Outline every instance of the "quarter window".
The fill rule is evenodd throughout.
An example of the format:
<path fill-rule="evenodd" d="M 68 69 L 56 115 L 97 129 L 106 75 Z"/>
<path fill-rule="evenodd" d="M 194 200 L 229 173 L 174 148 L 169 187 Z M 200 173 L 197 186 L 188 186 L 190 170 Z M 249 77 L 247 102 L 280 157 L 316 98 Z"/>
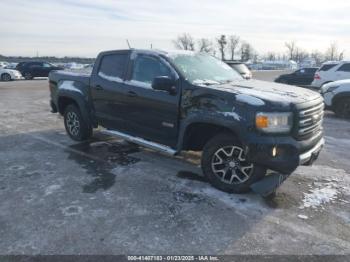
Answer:
<path fill-rule="evenodd" d="M 128 56 L 127 54 L 113 54 L 109 55 L 105 55 L 102 59 L 99 70 L 98 74 L 100 77 L 110 81 L 122 81 L 124 71 L 126 67 Z"/>
<path fill-rule="evenodd" d="M 155 77 L 164 76 L 169 76 L 170 78 L 171 74 L 170 69 L 166 66 L 159 60 L 155 58 L 147 56 L 139 56 L 135 59 L 134 66 L 134 67 L 132 75 L 132 80 L 142 82 L 150 85 Z"/>
<path fill-rule="evenodd" d="M 350 72 L 350 64 L 348 63 L 349 64 L 344 64 L 336 71 L 349 72 Z"/>

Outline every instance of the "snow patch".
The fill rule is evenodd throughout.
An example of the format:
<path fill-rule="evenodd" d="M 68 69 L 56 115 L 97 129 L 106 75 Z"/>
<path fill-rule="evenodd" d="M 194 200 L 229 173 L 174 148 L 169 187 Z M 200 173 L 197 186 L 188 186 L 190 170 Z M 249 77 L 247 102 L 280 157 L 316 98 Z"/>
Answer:
<path fill-rule="evenodd" d="M 74 81 L 63 81 L 59 86 L 60 89 L 71 91 L 78 92 L 82 94 L 81 90 L 80 90 L 74 86 Z"/>
<path fill-rule="evenodd" d="M 318 187 L 318 188 L 311 189 L 310 188 L 309 193 L 304 193 L 303 203 L 302 208 L 307 208 L 311 207 L 312 208 L 316 208 L 328 203 L 330 203 L 337 199 L 337 195 L 340 193 L 334 183 L 323 183 L 323 185 Z"/>
<path fill-rule="evenodd" d="M 253 96 L 242 94 L 240 94 L 236 96 L 237 101 L 243 102 L 249 104 L 249 105 L 258 106 L 263 106 L 265 104 L 264 101 L 260 99 Z"/>
<path fill-rule="evenodd" d="M 106 74 L 102 73 L 104 72 L 99 72 L 98 75 L 102 78 L 106 80 L 116 82 L 121 83 L 124 81 L 120 78 L 115 76 L 110 76 Z"/>
<path fill-rule="evenodd" d="M 227 117 L 233 117 L 235 120 L 240 121 L 241 119 L 241 118 L 237 113 L 233 112 L 222 112 L 220 113 Z"/>
<path fill-rule="evenodd" d="M 59 185 L 50 185 L 52 186 L 48 186 L 45 190 L 45 196 L 47 196 L 54 193 L 56 191 L 62 187 Z"/>
<path fill-rule="evenodd" d="M 308 220 L 308 216 L 300 214 L 299 213 L 298 218 L 306 220 L 307 218 Z"/>

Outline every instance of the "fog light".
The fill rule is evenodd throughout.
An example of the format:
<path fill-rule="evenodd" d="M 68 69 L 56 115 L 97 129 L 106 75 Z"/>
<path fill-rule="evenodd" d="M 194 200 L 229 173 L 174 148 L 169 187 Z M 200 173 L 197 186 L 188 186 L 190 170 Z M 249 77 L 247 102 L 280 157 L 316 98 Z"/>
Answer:
<path fill-rule="evenodd" d="M 275 157 L 276 157 L 277 153 L 277 148 L 275 145 L 272 149 L 272 156 Z"/>

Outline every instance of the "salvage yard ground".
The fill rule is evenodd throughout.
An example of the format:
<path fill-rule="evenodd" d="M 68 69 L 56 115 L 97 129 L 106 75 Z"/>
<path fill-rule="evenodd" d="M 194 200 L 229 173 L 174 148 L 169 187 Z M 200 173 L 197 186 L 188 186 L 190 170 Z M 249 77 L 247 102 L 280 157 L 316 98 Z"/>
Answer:
<path fill-rule="evenodd" d="M 46 80 L 0 82 L 0 254 L 246 254 L 350 254 L 350 121 L 337 119 L 331 112 L 327 112 L 324 122 L 326 145 L 317 162 L 311 167 L 301 167 L 281 186 L 275 199 L 265 200 L 256 194 L 232 195 L 221 192 L 213 188 L 205 181 L 197 164 L 198 156 L 194 154 L 173 158 L 104 135 L 97 131 L 93 140 L 85 143 L 72 142 L 65 133 L 62 118 L 49 112 L 48 84 Z M 272 80 L 274 75 L 259 73 L 258 78 Z"/>

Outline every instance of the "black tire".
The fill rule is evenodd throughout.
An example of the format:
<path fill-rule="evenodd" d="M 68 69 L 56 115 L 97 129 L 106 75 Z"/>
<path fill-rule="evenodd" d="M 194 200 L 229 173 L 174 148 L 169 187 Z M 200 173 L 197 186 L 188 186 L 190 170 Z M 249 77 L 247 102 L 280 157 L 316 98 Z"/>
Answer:
<path fill-rule="evenodd" d="M 349 119 L 350 119 L 350 98 L 344 98 L 337 100 L 334 106 L 334 111 L 338 117 Z"/>
<path fill-rule="evenodd" d="M 7 82 L 12 80 L 11 77 L 11 75 L 7 73 L 3 73 L 1 76 L 1 80 Z"/>
<path fill-rule="evenodd" d="M 32 74 L 28 72 L 25 72 L 24 74 L 24 78 L 27 80 L 32 80 L 33 78 Z"/>
<path fill-rule="evenodd" d="M 64 120 L 65 128 L 67 133 L 71 138 L 72 139 L 76 141 L 84 141 L 88 139 L 92 136 L 92 128 L 90 124 L 85 121 L 78 107 L 74 104 L 71 104 L 66 107 L 64 114 Z"/>
<path fill-rule="evenodd" d="M 201 162 L 202 169 L 204 174 L 211 184 L 218 189 L 230 193 L 244 193 L 250 191 L 250 185 L 264 177 L 266 173 L 266 168 L 250 163 L 245 160 L 244 150 L 236 137 L 228 133 L 221 133 L 208 141 L 203 150 Z M 225 157 L 228 149 L 233 147 L 230 161 L 224 160 L 222 156 L 218 155 L 223 153 Z M 223 176 L 220 178 L 217 172 L 224 172 Z M 221 165 L 226 171 L 218 171 Z M 220 159 L 224 162 L 221 164 L 219 158 Z M 252 166 L 251 170 L 248 166 Z M 244 170 L 250 170 L 248 172 Z"/>

